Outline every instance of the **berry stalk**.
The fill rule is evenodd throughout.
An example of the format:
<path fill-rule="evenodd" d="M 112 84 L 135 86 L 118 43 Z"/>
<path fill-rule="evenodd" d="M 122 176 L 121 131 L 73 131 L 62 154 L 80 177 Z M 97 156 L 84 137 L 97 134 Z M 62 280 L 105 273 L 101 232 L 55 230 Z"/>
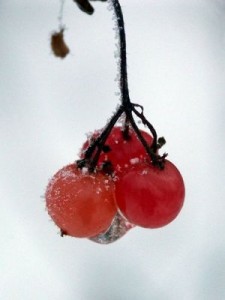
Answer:
<path fill-rule="evenodd" d="M 126 44 L 126 38 L 124 20 L 122 10 L 120 4 L 118 0 L 110 0 L 113 9 L 116 17 L 116 25 L 118 30 L 119 36 L 119 49 L 120 51 L 119 68 L 121 100 L 121 104 L 118 109 L 114 114 L 98 138 L 92 142 L 90 146 L 86 151 L 83 159 L 77 162 L 78 166 L 82 168 L 84 166 L 88 167 L 89 171 L 93 172 L 98 162 L 99 157 L 102 151 L 106 141 L 113 127 L 123 113 L 125 115 L 124 132 L 124 139 L 129 138 L 128 134 L 128 126 L 132 127 L 138 138 L 142 144 L 148 154 L 150 159 L 153 164 L 159 166 L 160 169 L 163 169 L 166 155 L 160 156 L 156 153 L 159 147 L 157 141 L 157 133 L 153 126 L 145 117 L 143 113 L 143 107 L 130 101 L 128 85 L 127 67 Z M 133 116 L 133 113 L 141 120 L 143 124 L 147 126 L 151 133 L 153 137 L 153 141 L 151 147 L 147 142 L 143 136 L 137 125 Z M 136 109 L 141 107 L 141 113 Z"/>

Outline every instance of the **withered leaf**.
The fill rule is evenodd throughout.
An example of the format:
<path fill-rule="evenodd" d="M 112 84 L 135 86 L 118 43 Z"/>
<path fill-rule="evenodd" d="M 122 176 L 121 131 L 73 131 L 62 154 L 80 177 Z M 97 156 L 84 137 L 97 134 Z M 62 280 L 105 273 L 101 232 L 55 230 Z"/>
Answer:
<path fill-rule="evenodd" d="M 61 28 L 59 32 L 54 32 L 51 37 L 51 48 L 53 52 L 56 57 L 65 58 L 68 53 L 69 53 L 69 49 L 64 40 L 64 28 Z"/>

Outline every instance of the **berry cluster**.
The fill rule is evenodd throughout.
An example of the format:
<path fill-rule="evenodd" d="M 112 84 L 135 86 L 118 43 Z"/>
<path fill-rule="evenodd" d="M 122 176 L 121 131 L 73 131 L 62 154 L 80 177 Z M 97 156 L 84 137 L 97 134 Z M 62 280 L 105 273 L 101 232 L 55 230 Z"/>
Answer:
<path fill-rule="evenodd" d="M 83 145 L 80 155 L 80 160 L 61 169 L 54 175 L 47 188 L 46 194 L 47 208 L 50 215 L 63 234 L 78 237 L 90 238 L 95 240 L 98 235 L 101 243 L 111 242 L 119 238 L 129 229 L 136 225 L 147 228 L 157 228 L 168 224 L 177 216 L 183 204 L 184 196 L 184 183 L 181 175 L 175 166 L 169 161 L 164 158 L 163 167 L 153 163 L 149 158 L 148 154 L 133 129 L 129 128 L 118 127 L 113 127 L 103 146 L 100 145 L 102 131 L 95 131 Z M 151 135 L 144 131 L 140 131 L 151 149 L 153 139 Z M 100 146 L 101 148 L 100 154 L 94 167 L 92 163 L 98 151 Z M 112 236 L 107 233 L 109 229 L 114 231 Z M 109 240 L 105 240 L 105 234 Z"/>
<path fill-rule="evenodd" d="M 55 174 L 48 184 L 45 196 L 48 213 L 61 231 L 61 235 L 86 238 L 101 244 L 107 244 L 117 240 L 133 227 L 138 226 L 146 228 L 157 228 L 167 225 L 176 218 L 182 208 L 185 192 L 184 182 L 180 173 L 173 163 L 166 159 L 167 154 L 160 155 L 159 150 L 165 143 L 165 138 L 158 138 L 156 131 L 144 115 L 144 110 L 142 106 L 131 102 L 128 89 L 126 55 L 126 43 L 123 16 L 120 5 L 118 0 L 110 0 L 111 6 L 114 10 L 116 17 L 120 44 L 120 79 L 121 103 L 109 122 L 102 130 L 98 130 L 91 134 L 81 148 L 80 156 L 77 161 L 62 168 Z M 148 129 L 148 132 L 139 129 L 134 117 L 138 118 Z M 88 2 L 87 0 L 75 0 L 83 9 Z M 117 126 L 117 121 L 122 117 L 122 125 Z"/>

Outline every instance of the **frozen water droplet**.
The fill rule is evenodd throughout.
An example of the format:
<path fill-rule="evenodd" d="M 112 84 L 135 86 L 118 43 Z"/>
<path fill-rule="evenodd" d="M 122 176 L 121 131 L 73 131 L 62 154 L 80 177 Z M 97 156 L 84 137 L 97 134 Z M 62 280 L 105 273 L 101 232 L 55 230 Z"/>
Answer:
<path fill-rule="evenodd" d="M 108 5 L 107 9 L 110 11 L 113 10 L 113 3 L 110 1 L 108 1 Z"/>
<path fill-rule="evenodd" d="M 120 215 L 122 214 L 117 213 L 113 220 L 112 224 L 111 225 L 106 232 L 103 233 L 91 238 L 88 238 L 92 241 L 101 244 L 109 244 L 116 241 L 127 233 L 130 229 L 134 227 L 134 225 L 128 222 L 125 218 Z"/>
<path fill-rule="evenodd" d="M 118 58 L 119 57 L 119 53 L 116 49 L 114 52 L 114 58 Z"/>
<path fill-rule="evenodd" d="M 121 79 L 120 78 L 119 74 L 117 74 L 114 80 L 116 82 L 117 82 Z"/>

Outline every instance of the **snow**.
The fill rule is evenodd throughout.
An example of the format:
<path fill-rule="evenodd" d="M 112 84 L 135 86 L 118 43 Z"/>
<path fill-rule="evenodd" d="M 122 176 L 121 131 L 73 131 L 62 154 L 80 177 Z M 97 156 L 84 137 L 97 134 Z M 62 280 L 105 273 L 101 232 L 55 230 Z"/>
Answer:
<path fill-rule="evenodd" d="M 130 162 L 132 165 L 140 163 L 139 162 L 139 158 L 133 158 L 129 160 L 131 161 Z"/>
<path fill-rule="evenodd" d="M 87 167 L 83 167 L 81 170 L 81 171 L 83 175 L 88 174 L 88 168 Z"/>

